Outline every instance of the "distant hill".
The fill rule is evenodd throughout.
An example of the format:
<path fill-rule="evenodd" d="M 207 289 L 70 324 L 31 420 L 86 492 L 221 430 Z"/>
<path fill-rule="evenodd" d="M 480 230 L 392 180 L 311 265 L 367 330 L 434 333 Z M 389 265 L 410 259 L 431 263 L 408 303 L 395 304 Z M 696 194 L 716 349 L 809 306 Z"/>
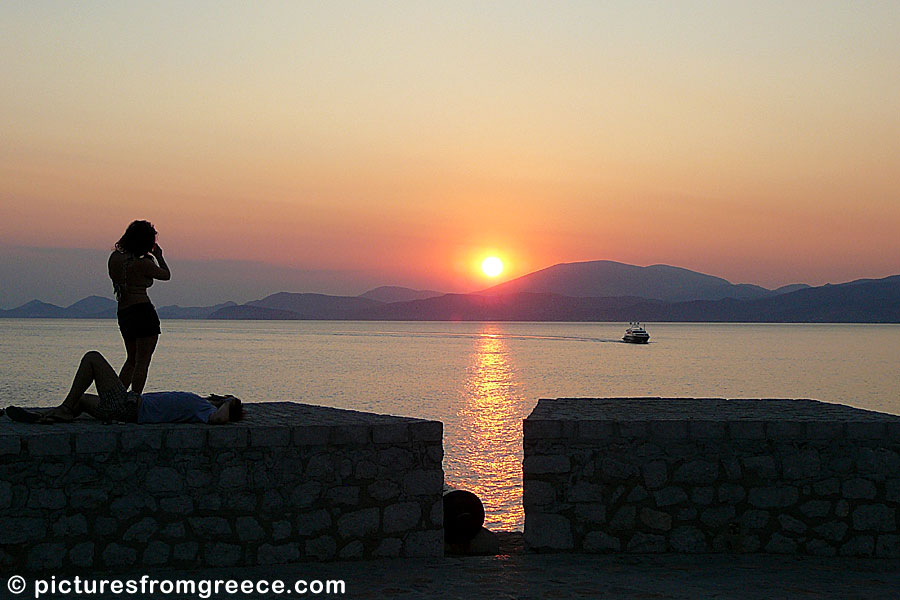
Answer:
<path fill-rule="evenodd" d="M 329 296 L 325 294 L 296 294 L 288 292 L 280 292 L 266 297 L 261 300 L 254 300 L 246 305 L 294 312 L 300 315 L 307 315 L 311 318 L 338 318 L 344 312 L 369 308 L 382 304 L 376 300 L 354 296 Z M 333 316 L 316 316 L 314 315 L 335 315 Z"/>
<path fill-rule="evenodd" d="M 268 308 L 256 306 L 242 305 L 232 305 L 217 310 L 210 314 L 207 318 L 211 319 L 226 320 L 296 320 L 304 318 L 297 313 L 291 311 Z"/>
<path fill-rule="evenodd" d="M 345 319 L 349 313 L 365 310 L 383 303 L 366 298 L 304 293 L 296 293 L 280 292 L 256 301 L 249 302 L 243 305 L 232 306 L 217 310 L 211 314 L 209 318 L 222 319 L 260 319 L 271 318 L 282 319 L 286 318 L 305 319 Z M 265 317 L 269 313 L 273 317 Z"/>
<path fill-rule="evenodd" d="M 755 285 L 745 284 L 733 284 L 724 279 L 677 267 L 658 265 L 643 267 L 605 260 L 558 264 L 487 289 L 480 293 L 490 295 L 526 292 L 554 294 L 573 297 L 616 297 L 629 296 L 673 302 L 695 300 L 716 300 L 724 298 L 751 299 L 774 295 L 772 291 Z"/>
<path fill-rule="evenodd" d="M 97 315 L 111 311 L 115 313 L 117 306 L 117 302 L 110 298 L 93 295 L 85 298 L 67 307 L 66 311 L 79 314 L 85 317 L 93 317 Z"/>
<path fill-rule="evenodd" d="M 442 294 L 392 286 L 372 289 L 361 296 L 334 296 L 321 294 L 280 292 L 242 305 L 229 302 L 207 307 L 165 306 L 157 309 L 162 319 L 259 319 L 505 321 L 598 321 L 789 322 L 843 322 L 900 323 L 900 275 L 879 279 L 862 279 L 842 284 L 811 287 L 800 283 L 772 290 L 750 285 L 735 285 L 723 279 L 664 265 L 640 267 L 607 261 L 561 264 L 518 278 L 476 294 Z M 10 310 L 0 311 L 0 318 L 115 318 L 115 301 L 93 295 L 65 308 L 35 300 Z"/>
<path fill-rule="evenodd" d="M 36 300 L 32 300 L 18 307 L 3 311 L 0 317 L 11 318 L 65 318 L 71 314 L 64 308 Z"/>
<path fill-rule="evenodd" d="M 396 286 L 382 286 L 363 293 L 359 297 L 385 303 L 410 301 L 430 298 L 444 295 L 444 293 L 431 290 L 416 290 L 408 288 Z"/>
<path fill-rule="evenodd" d="M 855 281 L 844 284 L 805 288 L 796 291 L 753 300 L 739 300 L 732 298 L 670 302 L 634 297 L 587 298 L 525 292 L 510 294 L 484 295 L 480 294 L 460 295 L 451 294 L 437 298 L 384 305 L 356 315 L 357 319 L 398 320 L 596 321 L 717 322 L 835 322 L 900 323 L 900 275 L 878 280 Z"/>
<path fill-rule="evenodd" d="M 615 298 L 570 297 L 543 293 L 520 292 L 522 293 L 489 295 L 479 294 L 451 294 L 423 300 L 387 304 L 354 314 L 352 318 L 364 320 L 483 321 L 563 321 L 628 320 L 634 317 L 630 307 L 649 301 L 633 297 Z"/>
<path fill-rule="evenodd" d="M 784 294 L 812 287 L 807 284 L 789 284 L 791 285 L 786 285 L 773 290 L 775 294 Z"/>
<path fill-rule="evenodd" d="M 161 319 L 207 319 L 218 310 L 238 305 L 234 301 L 229 301 L 212 306 L 186 307 L 182 307 L 178 305 L 169 305 L 158 308 L 157 313 Z"/>

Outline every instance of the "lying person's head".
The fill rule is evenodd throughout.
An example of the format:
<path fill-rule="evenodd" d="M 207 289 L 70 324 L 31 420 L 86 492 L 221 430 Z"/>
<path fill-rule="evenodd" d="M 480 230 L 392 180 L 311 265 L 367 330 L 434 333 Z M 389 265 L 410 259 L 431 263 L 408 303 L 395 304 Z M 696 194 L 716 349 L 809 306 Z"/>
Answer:
<path fill-rule="evenodd" d="M 229 402 L 228 417 L 228 421 L 237 421 L 243 419 L 243 414 L 242 401 L 234 395 L 222 395 L 212 394 L 206 399 L 212 404 L 217 407 L 221 407 L 224 403 Z"/>

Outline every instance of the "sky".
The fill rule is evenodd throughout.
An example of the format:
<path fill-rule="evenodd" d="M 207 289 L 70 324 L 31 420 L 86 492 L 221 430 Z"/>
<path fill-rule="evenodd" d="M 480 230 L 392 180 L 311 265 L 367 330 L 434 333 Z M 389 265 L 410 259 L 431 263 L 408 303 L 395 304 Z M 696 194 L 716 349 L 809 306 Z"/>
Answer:
<path fill-rule="evenodd" d="M 465 293 L 560 262 L 605 259 L 640 265 L 664 263 L 771 288 L 799 281 L 815 285 L 900 274 L 900 2 L 427 2 L 0 2 L 0 309 L 35 298 L 64 305 L 91 293 L 110 295 L 104 258 L 131 219 L 149 219 L 156 225 L 174 279 L 152 288 L 154 301 L 190 305 L 259 298 L 276 291 L 358 294 L 380 284 Z M 502 258 L 506 270 L 490 282 L 477 267 L 488 254 Z"/>

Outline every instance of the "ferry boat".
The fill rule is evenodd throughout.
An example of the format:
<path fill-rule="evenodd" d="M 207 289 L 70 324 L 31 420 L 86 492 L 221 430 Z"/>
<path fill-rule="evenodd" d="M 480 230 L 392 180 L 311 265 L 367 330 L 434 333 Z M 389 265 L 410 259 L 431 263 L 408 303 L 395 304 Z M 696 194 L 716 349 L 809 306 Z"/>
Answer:
<path fill-rule="evenodd" d="M 643 326 L 638 322 L 631 322 L 629 327 L 626 330 L 623 341 L 629 343 L 634 343 L 643 344 L 648 343 L 650 337 Z"/>

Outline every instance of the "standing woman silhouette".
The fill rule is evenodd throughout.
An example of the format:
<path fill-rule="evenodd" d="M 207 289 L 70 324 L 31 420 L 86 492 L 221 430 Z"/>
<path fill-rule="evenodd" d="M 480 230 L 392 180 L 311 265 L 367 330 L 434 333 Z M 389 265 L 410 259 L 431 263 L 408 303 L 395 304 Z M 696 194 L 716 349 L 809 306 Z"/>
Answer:
<path fill-rule="evenodd" d="M 160 321 L 147 293 L 154 280 L 169 280 L 171 276 L 169 268 L 164 259 L 162 250 L 156 242 L 157 233 L 152 224 L 144 220 L 136 220 L 129 225 L 121 238 L 116 243 L 108 261 L 108 268 L 118 305 L 117 315 L 119 327 L 126 347 L 127 357 L 119 373 L 119 378 L 126 389 L 138 394 L 142 393 L 147 378 L 149 366 L 160 334 Z"/>

